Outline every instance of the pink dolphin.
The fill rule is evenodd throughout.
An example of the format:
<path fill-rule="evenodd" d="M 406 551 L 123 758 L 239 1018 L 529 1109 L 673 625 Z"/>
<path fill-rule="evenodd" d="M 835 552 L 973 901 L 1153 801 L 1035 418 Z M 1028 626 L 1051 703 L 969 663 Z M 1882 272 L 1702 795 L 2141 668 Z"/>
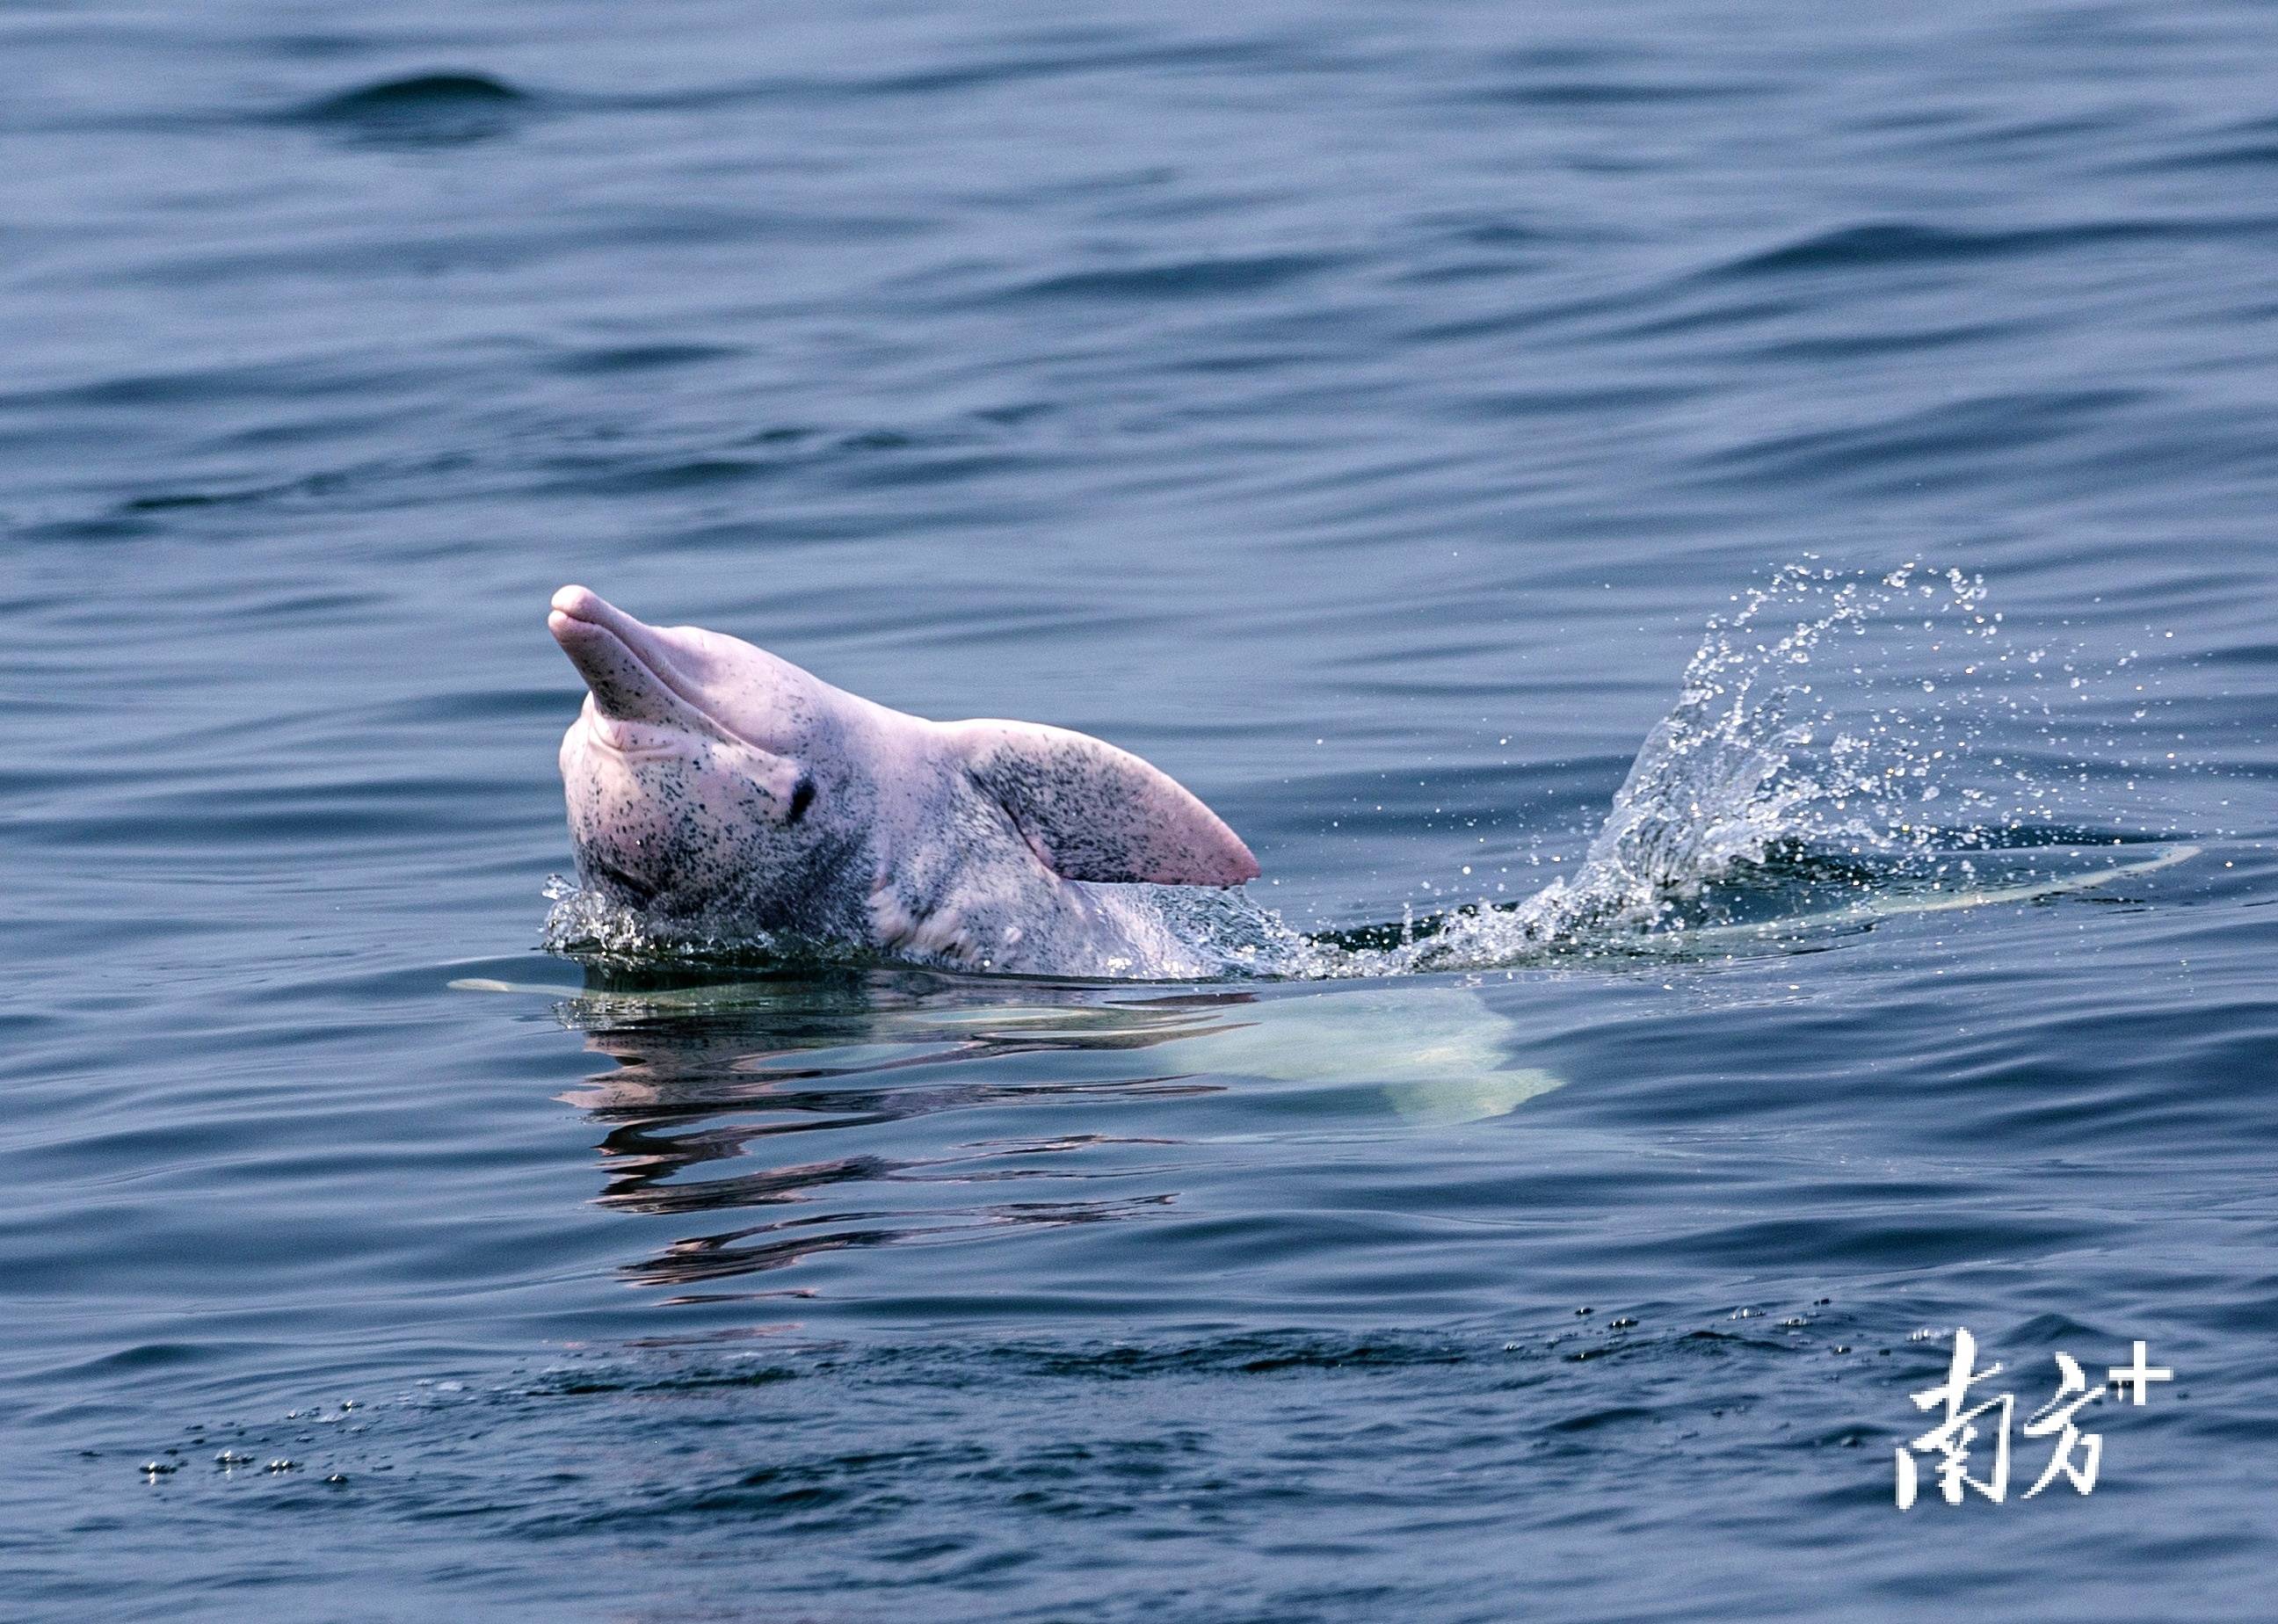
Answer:
<path fill-rule="evenodd" d="M 943 967 L 1044 974 L 1176 976 L 1211 973 L 1219 966 L 1180 937 L 1167 887 L 1237 887 L 1260 872 L 1247 845 L 1198 799 L 1152 765 L 1092 736 L 1039 724 L 1000 721 L 929 721 L 850 694 L 755 646 L 710 630 L 649 627 L 579 585 L 555 593 L 547 626 L 591 690 L 559 752 L 581 882 L 654 919 L 701 922 L 707 929 L 755 929 Z"/>

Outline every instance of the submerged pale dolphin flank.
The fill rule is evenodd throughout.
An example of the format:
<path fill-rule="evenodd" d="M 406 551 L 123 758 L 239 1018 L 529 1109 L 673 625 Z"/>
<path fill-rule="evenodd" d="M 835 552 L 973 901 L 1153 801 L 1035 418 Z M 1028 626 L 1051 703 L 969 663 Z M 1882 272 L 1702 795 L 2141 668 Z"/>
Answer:
<path fill-rule="evenodd" d="M 558 1020 L 593 1035 L 669 1019 L 701 1025 L 696 1052 L 723 1044 L 726 1053 L 697 1070 L 705 1081 L 729 1073 L 753 1090 L 788 1079 L 891 1074 L 906 1079 L 913 1066 L 929 1071 L 1041 1051 L 1086 1052 L 1100 1078 L 1114 1077 L 1121 1062 L 1136 1079 L 1277 1085 L 1275 1113 L 1296 1132 L 1390 1117 L 1415 1127 L 1452 1127 L 1504 1116 L 1564 1083 L 1556 1072 L 1513 1062 L 1514 1028 L 1474 987 L 1366 985 L 1265 997 L 1245 990 L 1131 1003 L 1088 991 L 1081 1002 L 884 1003 L 833 1015 L 810 983 L 757 980 L 628 990 L 511 983 L 485 977 L 453 980 L 455 990 L 537 996 L 553 1002 Z M 646 1079 L 622 1071 L 593 1079 L 597 1087 L 574 1102 L 621 1109 L 671 1105 Z M 615 1053 L 607 1035 L 593 1036 L 589 1046 Z"/>
<path fill-rule="evenodd" d="M 580 879 L 585 888 L 653 918 L 964 969 L 1082 975 L 1191 976 L 1218 972 L 1224 965 L 1183 939 L 1175 924 L 1178 888 L 1237 887 L 1259 873 L 1247 845 L 1196 797 L 1150 764 L 1092 736 L 1041 724 L 1002 721 L 929 721 L 845 692 L 749 643 L 698 628 L 652 628 L 577 585 L 554 595 L 547 626 L 590 690 L 559 753 Z"/>

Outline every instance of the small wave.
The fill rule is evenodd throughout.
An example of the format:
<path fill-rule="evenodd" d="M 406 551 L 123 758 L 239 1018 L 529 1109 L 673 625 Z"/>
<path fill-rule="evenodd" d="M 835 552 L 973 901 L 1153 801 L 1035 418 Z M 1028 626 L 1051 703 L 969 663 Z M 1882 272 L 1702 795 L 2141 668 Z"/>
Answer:
<path fill-rule="evenodd" d="M 564 376 L 606 376 L 675 369 L 741 357 L 745 353 L 739 347 L 706 343 L 654 342 L 592 347 L 562 355 L 547 362 L 549 369 Z"/>
<path fill-rule="evenodd" d="M 2144 167 L 2151 168 L 2230 170 L 2278 167 L 2278 141 L 2253 141 L 2183 153 Z"/>
<path fill-rule="evenodd" d="M 1838 425 L 1762 438 L 1705 453 L 1698 461 L 1701 479 L 1711 484 L 1778 482 L 1785 489 L 1809 483 L 1857 489 L 1882 487 L 1896 478 L 1915 490 L 1978 478 L 2029 448 L 2056 445 L 2091 434 L 2148 398 L 2144 391 L 2113 388 L 2084 388 L 1966 396 L 1878 422 Z"/>
<path fill-rule="evenodd" d="M 2192 222 L 2116 221 L 1979 232 L 1904 222 L 1879 222 L 1832 229 L 1736 259 L 1708 273 L 1716 278 L 1740 278 L 1804 272 L 1957 263 L 2186 234 L 2196 229 Z"/>
<path fill-rule="evenodd" d="M 1314 254 L 1268 254 L 1217 259 L 1197 260 L 1069 272 L 1028 283 L 1012 291 L 1013 298 L 1118 302 L 1137 299 L 1200 298 L 1272 289 L 1330 268 L 1340 263 L 1336 256 Z"/>
<path fill-rule="evenodd" d="M 1485 105 L 1562 109 L 1627 108 L 1636 106 L 1688 105 L 1701 103 L 1770 98 L 1778 88 L 1768 82 L 1632 80 L 1611 77 L 1567 78 L 1492 86 L 1472 92 L 1467 99 Z"/>
<path fill-rule="evenodd" d="M 536 97 L 501 80 L 478 72 L 440 72 L 392 79 L 333 94 L 303 105 L 292 117 L 296 122 L 337 128 L 370 141 L 445 144 L 474 141 L 503 133 L 514 120 L 534 104 Z"/>
<path fill-rule="evenodd" d="M 1138 71 L 1166 72 L 1222 71 L 1297 66 L 1303 59 L 1295 41 L 1203 41 L 1142 43 L 1102 38 L 1079 49 L 1005 55 L 943 65 L 891 70 L 829 85 L 833 93 L 885 96 L 925 95 L 998 88 L 1028 82 Z"/>

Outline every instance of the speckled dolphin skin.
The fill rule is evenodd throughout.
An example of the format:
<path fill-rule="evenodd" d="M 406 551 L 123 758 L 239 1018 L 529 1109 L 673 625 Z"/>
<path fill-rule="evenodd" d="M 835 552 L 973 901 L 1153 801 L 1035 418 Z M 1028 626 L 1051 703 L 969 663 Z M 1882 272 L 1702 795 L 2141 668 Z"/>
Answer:
<path fill-rule="evenodd" d="M 590 690 L 559 753 L 581 884 L 656 919 L 774 933 L 948 968 L 1052 975 L 1206 976 L 1221 967 L 1174 928 L 1176 888 L 1239 886 L 1260 872 L 1247 846 L 1199 800 L 1150 764 L 1087 735 L 1034 723 L 987 720 L 936 723 L 845 692 L 749 643 L 696 628 L 652 628 L 575 584 L 554 595 L 547 626 Z"/>

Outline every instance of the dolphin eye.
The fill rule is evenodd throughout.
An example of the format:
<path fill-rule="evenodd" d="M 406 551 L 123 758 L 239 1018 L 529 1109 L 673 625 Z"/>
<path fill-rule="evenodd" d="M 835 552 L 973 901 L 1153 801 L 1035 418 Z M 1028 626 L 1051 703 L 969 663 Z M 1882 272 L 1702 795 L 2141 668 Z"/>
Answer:
<path fill-rule="evenodd" d="M 794 789 L 785 820 L 786 825 L 796 825 L 802 820 L 812 803 L 815 793 L 814 786 L 811 777 L 802 776 Z"/>

